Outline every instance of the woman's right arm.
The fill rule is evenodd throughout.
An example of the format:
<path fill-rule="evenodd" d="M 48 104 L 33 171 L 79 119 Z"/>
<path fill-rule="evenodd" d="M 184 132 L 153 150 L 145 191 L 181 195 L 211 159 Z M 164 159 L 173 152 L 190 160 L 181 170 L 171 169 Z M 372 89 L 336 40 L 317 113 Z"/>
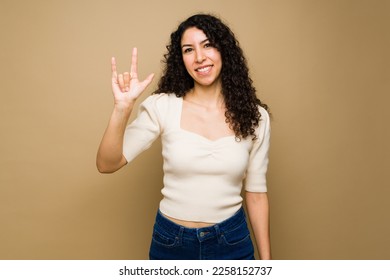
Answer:
<path fill-rule="evenodd" d="M 122 74 L 117 74 L 115 58 L 112 58 L 111 64 L 112 70 L 112 90 L 114 97 L 114 109 L 100 144 L 97 155 L 96 164 L 100 173 L 112 173 L 124 166 L 127 162 L 123 155 L 123 141 L 125 130 L 136 100 L 151 82 L 153 78 L 154 74 L 151 74 L 142 82 L 138 80 L 137 63 L 137 49 L 134 47 L 132 54 L 132 60 L 130 72 L 125 72 Z"/>

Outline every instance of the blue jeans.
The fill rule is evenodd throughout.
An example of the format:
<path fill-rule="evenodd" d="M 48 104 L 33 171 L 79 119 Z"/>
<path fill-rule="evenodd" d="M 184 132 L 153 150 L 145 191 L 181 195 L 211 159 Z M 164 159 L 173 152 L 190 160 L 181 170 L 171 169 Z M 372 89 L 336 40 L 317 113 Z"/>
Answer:
<path fill-rule="evenodd" d="M 222 222 L 209 227 L 197 228 L 189 228 L 176 224 L 165 217 L 158 211 L 153 231 L 153 235 L 149 253 L 150 260 L 240 260 L 254 260 L 254 250 L 247 224 L 244 210 L 241 208 L 236 214 Z"/>

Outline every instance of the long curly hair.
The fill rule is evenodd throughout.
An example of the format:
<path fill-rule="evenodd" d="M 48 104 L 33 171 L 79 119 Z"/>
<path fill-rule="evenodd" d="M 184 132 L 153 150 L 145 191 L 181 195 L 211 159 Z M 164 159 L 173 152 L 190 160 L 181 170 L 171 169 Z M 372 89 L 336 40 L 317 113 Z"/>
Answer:
<path fill-rule="evenodd" d="M 228 124 L 235 134 L 236 138 L 240 140 L 249 136 L 256 140 L 255 129 L 258 127 L 261 115 L 258 108 L 259 105 L 268 110 L 268 106 L 260 101 L 256 95 L 256 90 L 250 77 L 247 62 L 240 47 L 238 42 L 230 28 L 218 18 L 212 15 L 206 14 L 198 14 L 190 17 L 179 25 L 177 30 L 172 33 L 170 37 L 170 42 L 167 46 L 167 52 L 164 56 L 163 62 L 165 65 L 162 76 L 158 83 L 157 90 L 153 93 L 175 93 L 177 97 L 184 97 L 187 92 L 194 87 L 194 80 L 188 73 L 185 67 L 182 56 L 181 40 L 183 34 L 188 28 L 195 27 L 203 31 L 213 46 L 217 48 L 221 55 L 222 59 L 221 79 L 222 91 L 226 108 L 225 117 Z"/>

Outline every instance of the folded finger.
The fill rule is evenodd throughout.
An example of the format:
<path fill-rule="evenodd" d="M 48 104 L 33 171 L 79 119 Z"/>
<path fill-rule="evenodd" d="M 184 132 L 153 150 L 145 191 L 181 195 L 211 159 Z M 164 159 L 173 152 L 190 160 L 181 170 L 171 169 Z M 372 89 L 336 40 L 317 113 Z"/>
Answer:
<path fill-rule="evenodd" d="M 122 92 L 125 91 L 124 78 L 122 74 L 119 74 L 118 76 L 118 80 L 119 86 Z"/>
<path fill-rule="evenodd" d="M 123 75 L 124 82 L 124 86 L 126 91 L 129 91 L 129 89 L 131 77 L 129 72 L 125 72 Z"/>

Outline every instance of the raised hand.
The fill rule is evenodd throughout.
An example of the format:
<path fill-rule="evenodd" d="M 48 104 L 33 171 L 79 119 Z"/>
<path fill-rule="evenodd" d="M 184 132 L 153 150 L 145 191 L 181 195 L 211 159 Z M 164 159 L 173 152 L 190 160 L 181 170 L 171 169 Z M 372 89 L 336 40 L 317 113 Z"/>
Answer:
<path fill-rule="evenodd" d="M 153 80 L 154 74 L 150 74 L 145 80 L 139 81 L 138 77 L 137 60 L 137 48 L 133 48 L 132 55 L 132 60 L 131 64 L 130 73 L 125 71 L 122 75 L 117 73 L 115 57 L 112 57 L 111 63 L 112 73 L 112 90 L 114 97 L 115 102 L 115 106 L 118 106 L 122 108 L 126 108 L 130 107 L 134 104 L 136 100 L 146 88 Z"/>

